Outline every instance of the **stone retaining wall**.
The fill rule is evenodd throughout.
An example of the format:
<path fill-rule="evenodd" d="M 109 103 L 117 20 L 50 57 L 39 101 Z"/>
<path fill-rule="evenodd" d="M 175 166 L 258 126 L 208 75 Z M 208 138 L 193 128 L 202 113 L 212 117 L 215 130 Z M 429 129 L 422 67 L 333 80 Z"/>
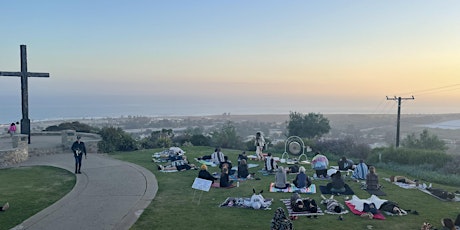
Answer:
<path fill-rule="evenodd" d="M 19 134 L 12 137 L 12 144 L 11 148 L 1 149 L 0 150 L 0 168 L 2 168 L 9 167 L 13 165 L 24 161 L 28 159 L 29 155 L 28 154 L 28 136 L 26 135 Z M 8 134 L 7 138 L 11 138 Z"/>
<path fill-rule="evenodd" d="M 36 156 L 53 154 L 67 152 L 72 154 L 71 146 L 76 139 L 76 135 L 82 136 L 82 140 L 84 141 L 88 153 L 98 153 L 98 143 L 101 139 L 99 135 L 87 133 L 78 133 L 73 130 L 66 130 L 59 132 L 47 132 L 33 133 L 31 134 L 32 138 L 35 136 L 45 136 L 56 137 L 55 143 L 34 143 L 34 145 L 29 145 L 27 135 L 17 134 L 12 137 L 9 135 L 5 135 L 1 136 L 3 145 L 0 145 L 0 168 L 9 167 L 26 160 L 31 156 Z"/>

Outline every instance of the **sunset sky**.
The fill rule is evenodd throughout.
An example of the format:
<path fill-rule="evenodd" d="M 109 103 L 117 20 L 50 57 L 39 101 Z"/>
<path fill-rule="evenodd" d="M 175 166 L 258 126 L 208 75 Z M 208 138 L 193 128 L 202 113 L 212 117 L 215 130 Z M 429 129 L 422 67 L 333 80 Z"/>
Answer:
<path fill-rule="evenodd" d="M 179 98 L 206 98 L 213 103 L 232 101 L 243 103 L 259 103 L 269 101 L 274 106 L 284 103 L 293 103 L 292 110 L 304 112 L 365 113 L 395 113 L 395 102 L 386 100 L 386 96 L 416 97 L 413 101 L 405 101 L 404 113 L 460 113 L 460 0 L 355 1 L 272 1 L 268 0 L 240 1 L 174 1 L 112 1 L 59 1 L 55 0 L 39 1 L 26 0 L 22 1 L 5 1 L 1 3 L 0 26 L 0 71 L 20 71 L 19 45 L 27 44 L 29 72 L 50 72 L 51 79 L 29 79 L 30 97 L 47 96 L 51 98 L 84 94 L 89 96 L 132 95 L 158 96 L 167 100 L 172 96 Z M 0 77 L 0 97 L 20 95 L 20 80 L 14 77 Z"/>

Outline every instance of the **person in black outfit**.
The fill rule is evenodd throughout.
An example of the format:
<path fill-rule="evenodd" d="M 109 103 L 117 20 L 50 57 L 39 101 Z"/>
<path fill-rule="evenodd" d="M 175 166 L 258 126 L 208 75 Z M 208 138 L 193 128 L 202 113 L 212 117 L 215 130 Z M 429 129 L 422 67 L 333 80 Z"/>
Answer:
<path fill-rule="evenodd" d="M 248 166 L 246 161 L 247 160 L 243 159 L 239 162 L 238 169 L 238 178 L 247 178 L 249 174 L 248 170 Z"/>
<path fill-rule="evenodd" d="M 199 178 L 212 181 L 213 183 L 215 179 L 216 181 L 216 178 L 212 176 L 210 172 L 208 170 L 207 172 L 207 167 L 204 163 L 202 166 L 201 164 L 201 170 L 199 171 L 198 178 Z"/>
<path fill-rule="evenodd" d="M 220 178 L 220 187 L 230 187 L 232 185 L 233 181 L 232 182 L 229 178 L 228 170 L 229 171 L 227 167 L 224 166 L 222 170 L 222 172 Z"/>
<path fill-rule="evenodd" d="M 73 144 L 71 148 L 72 152 L 73 150 L 75 161 L 75 174 L 81 174 L 81 167 L 83 153 L 85 155 L 85 159 L 87 159 L 87 155 L 86 148 L 84 142 L 81 141 L 81 136 L 77 136 L 77 139 Z"/>

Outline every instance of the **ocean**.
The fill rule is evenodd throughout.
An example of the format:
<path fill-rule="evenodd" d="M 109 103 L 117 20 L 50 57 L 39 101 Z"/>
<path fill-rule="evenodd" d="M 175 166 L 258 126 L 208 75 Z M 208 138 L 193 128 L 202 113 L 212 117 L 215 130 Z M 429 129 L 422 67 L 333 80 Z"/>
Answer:
<path fill-rule="evenodd" d="M 251 101 L 231 100 L 225 100 L 216 101 L 211 98 L 189 97 L 184 97 L 166 98 L 151 96 L 100 96 L 96 97 L 92 96 L 78 95 L 80 96 L 62 97 L 55 97 L 39 96 L 29 97 L 29 118 L 31 121 L 52 120 L 91 118 L 106 118 L 110 117 L 115 118 L 125 116 L 148 116 L 152 117 L 173 116 L 193 116 L 218 115 L 226 113 L 243 115 L 250 114 L 289 114 L 290 111 L 297 111 L 294 107 L 293 103 L 277 103 L 275 104 L 271 101 L 262 102 L 258 101 L 251 103 Z M 2 96 L 1 101 L 0 124 L 7 124 L 20 120 L 22 116 L 21 101 L 20 97 L 10 96 Z"/>

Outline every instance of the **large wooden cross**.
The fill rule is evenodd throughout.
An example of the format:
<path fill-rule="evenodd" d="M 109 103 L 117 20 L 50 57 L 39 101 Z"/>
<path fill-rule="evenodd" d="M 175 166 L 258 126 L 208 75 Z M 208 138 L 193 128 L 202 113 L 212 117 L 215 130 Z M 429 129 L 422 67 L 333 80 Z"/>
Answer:
<path fill-rule="evenodd" d="M 22 104 L 22 109 L 21 130 L 21 134 L 28 134 L 28 142 L 30 145 L 30 122 L 28 110 L 28 77 L 50 77 L 48 73 L 35 73 L 27 71 L 27 58 L 26 45 L 20 45 L 21 68 L 20 72 L 0 72 L 0 76 L 10 76 L 21 77 L 21 82 Z"/>

